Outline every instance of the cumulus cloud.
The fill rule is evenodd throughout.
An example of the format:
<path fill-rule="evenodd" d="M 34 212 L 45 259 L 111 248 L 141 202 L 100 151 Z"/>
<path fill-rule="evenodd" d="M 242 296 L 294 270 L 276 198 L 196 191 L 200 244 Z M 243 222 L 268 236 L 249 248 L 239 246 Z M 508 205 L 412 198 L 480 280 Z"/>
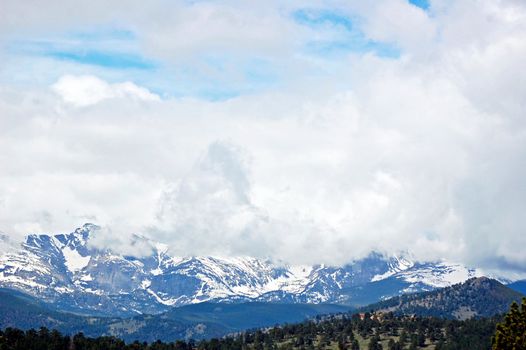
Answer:
<path fill-rule="evenodd" d="M 56 83 L 52 85 L 52 89 L 67 103 L 75 106 L 82 107 L 89 106 L 108 99 L 119 98 L 123 97 L 147 101 L 159 101 L 160 99 L 158 95 L 152 93 L 146 89 L 131 82 L 117 83 L 111 84 L 94 76 L 75 76 L 67 75 L 60 78 Z"/>
<path fill-rule="evenodd" d="M 255 247 L 262 247 L 251 238 L 261 238 L 258 232 L 254 232 L 259 221 L 263 219 L 262 214 L 252 203 L 250 197 L 250 184 L 247 164 L 247 160 L 239 148 L 229 143 L 216 141 L 209 145 L 205 153 L 185 176 L 177 183 L 167 187 L 160 199 L 159 210 L 157 214 L 158 222 L 151 232 L 153 236 L 161 236 L 163 241 L 173 242 L 172 249 L 177 255 L 183 255 L 190 250 L 203 254 L 238 255 L 256 251 Z"/>
<path fill-rule="evenodd" d="M 151 21 L 164 8 L 153 5 L 146 11 L 123 14 L 122 22 L 136 32 L 145 53 L 157 57 L 176 71 L 182 61 L 217 53 L 245 57 L 254 53 L 280 67 L 281 85 L 213 102 L 204 98 L 162 98 L 133 79 L 101 78 L 96 70 L 74 74 L 60 74 L 46 85 L 22 90 L 12 81 L 3 80 L 0 96 L 0 162 L 7 165 L 0 172 L 0 229 L 16 237 L 30 232 L 69 231 L 87 221 L 103 225 L 94 244 L 134 254 L 149 253 L 151 245 L 138 245 L 135 234 L 168 243 L 174 254 L 250 255 L 291 262 L 340 264 L 366 255 L 372 250 L 388 253 L 411 251 L 420 260 L 444 258 L 491 270 L 503 270 L 524 273 L 526 258 L 521 249 L 525 244 L 521 218 L 525 208 L 526 147 L 523 62 L 526 57 L 526 8 L 517 1 L 477 1 L 433 2 L 427 12 L 400 0 L 384 0 L 371 5 L 356 1 L 331 3 L 330 10 L 348 18 L 368 40 L 391 43 L 402 50 L 399 58 L 378 57 L 374 52 L 350 51 L 342 55 L 310 55 L 302 49 L 313 39 L 309 34 L 329 37 L 342 26 L 325 26 L 321 31 L 295 22 L 291 12 L 303 8 L 324 8 L 325 2 L 291 3 L 285 7 L 271 2 L 260 17 L 252 9 L 236 3 L 183 5 L 167 9 L 177 23 Z M 105 6 L 93 4 L 87 24 L 117 17 L 113 10 L 98 18 L 94 14 Z M 16 30 L 24 19 L 11 19 L 3 24 L 5 37 Z M 72 24 L 55 10 L 59 28 L 70 28 Z M 187 40 L 194 28 L 209 25 L 213 28 Z M 190 17 L 179 17 L 178 8 Z"/>

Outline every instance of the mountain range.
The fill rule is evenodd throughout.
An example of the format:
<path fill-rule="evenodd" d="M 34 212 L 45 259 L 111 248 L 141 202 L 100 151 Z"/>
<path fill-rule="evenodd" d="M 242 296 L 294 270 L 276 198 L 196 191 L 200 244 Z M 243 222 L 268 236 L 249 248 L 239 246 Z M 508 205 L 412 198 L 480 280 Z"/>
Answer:
<path fill-rule="evenodd" d="M 341 305 L 270 303 L 259 302 L 239 303 L 216 303 L 206 302 L 171 308 L 169 311 L 155 315 L 139 315 L 125 318 L 109 317 L 83 316 L 55 310 L 53 304 L 48 304 L 21 292 L 7 289 L 0 289 L 0 329 L 11 327 L 23 329 L 46 327 L 50 329 L 56 329 L 65 334 L 75 334 L 79 332 L 91 337 L 114 336 L 129 342 L 136 340 L 152 342 L 157 340 L 172 341 L 179 339 L 192 339 L 197 340 L 223 336 L 247 330 L 299 322 L 324 315 L 321 320 L 357 311 Z M 423 292 L 395 297 L 363 308 L 362 311 L 371 311 L 392 312 L 397 315 L 435 316 L 450 319 L 463 319 L 499 315 L 507 311 L 511 302 L 518 301 L 523 295 L 514 291 L 495 280 L 483 277 L 470 279 L 466 282 L 428 292 Z"/>
<path fill-rule="evenodd" d="M 227 258 L 217 257 L 171 257 L 166 245 L 148 240 L 147 244 L 154 248 L 151 255 L 144 257 L 123 256 L 106 249 L 95 248 L 90 243 L 90 238 L 98 227 L 92 224 L 86 224 L 69 234 L 30 234 L 22 245 L 0 255 L 0 287 L 21 291 L 53 305 L 57 310 L 95 316 L 125 317 L 142 314 L 155 314 L 168 311 L 173 307 L 208 302 L 234 303 L 247 302 L 269 302 L 278 303 L 366 305 L 389 297 L 411 292 L 428 291 L 458 283 L 479 275 L 477 271 L 458 264 L 441 261 L 424 263 L 414 261 L 407 256 L 384 256 L 375 252 L 363 259 L 338 267 L 321 265 L 309 266 L 294 266 L 248 257 Z M 5 245 L 8 238 L 3 236 Z"/>

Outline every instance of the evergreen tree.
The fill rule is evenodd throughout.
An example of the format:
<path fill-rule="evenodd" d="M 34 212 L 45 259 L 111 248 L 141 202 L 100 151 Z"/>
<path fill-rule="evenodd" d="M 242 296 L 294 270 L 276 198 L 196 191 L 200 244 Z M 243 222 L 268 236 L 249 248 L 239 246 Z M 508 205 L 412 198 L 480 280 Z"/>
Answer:
<path fill-rule="evenodd" d="M 417 350 L 418 348 L 417 338 L 415 337 L 413 337 L 411 341 L 411 343 L 409 349 L 410 350 Z"/>
<path fill-rule="evenodd" d="M 505 350 L 509 349 L 512 350 L 526 349 L 526 298 L 523 298 L 520 310 L 518 304 L 514 302 L 511 306 L 510 310 L 506 315 L 504 321 L 498 324 L 496 332 L 493 341 L 493 350 Z"/>
<path fill-rule="evenodd" d="M 346 343 L 344 339 L 341 338 L 338 342 L 338 350 L 347 350 L 347 348 L 348 348 Z"/>
<path fill-rule="evenodd" d="M 421 330 L 419 330 L 417 337 L 417 342 L 418 346 L 422 347 L 426 344 L 425 343 L 426 338 L 424 332 Z"/>
<path fill-rule="evenodd" d="M 380 339 L 378 335 L 374 335 L 376 336 L 371 337 L 368 347 L 368 350 L 382 350 L 382 345 L 379 343 Z"/>
<path fill-rule="evenodd" d="M 405 329 L 403 329 L 400 334 L 399 341 L 400 345 L 403 347 L 404 347 L 407 341 L 408 335 L 407 337 L 407 333 Z"/>

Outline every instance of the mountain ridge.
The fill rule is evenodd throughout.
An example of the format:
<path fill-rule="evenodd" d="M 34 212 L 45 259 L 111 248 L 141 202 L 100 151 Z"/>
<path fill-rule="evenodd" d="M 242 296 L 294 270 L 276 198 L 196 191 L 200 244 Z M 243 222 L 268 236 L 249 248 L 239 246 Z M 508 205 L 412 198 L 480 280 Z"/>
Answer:
<path fill-rule="evenodd" d="M 431 316 L 449 319 L 463 319 L 495 316 L 506 312 L 511 302 L 523 296 L 495 280 L 483 277 L 471 279 L 463 283 L 429 292 L 423 292 L 394 298 L 366 307 L 361 310 L 351 310 L 345 306 L 322 304 L 284 304 L 254 302 L 250 303 L 213 303 L 207 302 L 177 307 L 159 315 L 140 315 L 126 318 L 82 316 L 55 310 L 54 306 L 17 291 L 0 289 L 0 328 L 13 327 L 24 329 L 44 327 L 57 329 L 66 334 L 82 332 L 87 336 L 116 336 L 129 342 L 136 340 L 153 342 L 158 339 L 165 341 L 173 341 L 179 339 L 207 339 L 250 330 L 316 319 L 320 320 L 343 317 L 356 318 L 359 311 L 370 312 L 377 317 L 370 318 L 376 320 L 384 317 L 401 316 L 407 319 L 417 316 L 424 318 Z M 465 318 L 455 313 L 458 309 L 463 310 Z M 436 300 L 446 307 L 438 308 Z M 399 307 L 404 303 L 414 307 Z"/>
<path fill-rule="evenodd" d="M 450 285 L 478 275 L 476 270 L 445 262 L 417 263 L 405 257 L 386 257 L 375 252 L 363 259 L 338 267 L 320 265 L 308 266 L 277 265 L 272 262 L 249 257 L 226 258 L 212 257 L 173 257 L 168 254 L 166 245 L 153 242 L 147 242 L 155 249 L 151 255 L 144 257 L 122 256 L 111 251 L 93 248 L 88 244 L 91 231 L 99 229 L 96 225 L 86 224 L 69 234 L 49 235 L 29 235 L 18 251 L 0 255 L 0 286 L 19 290 L 54 304 L 61 310 L 96 316 L 125 316 L 161 313 L 173 307 L 204 302 L 214 302 L 234 303 L 239 302 L 332 303 L 354 305 L 364 305 L 399 294 L 433 289 Z"/>

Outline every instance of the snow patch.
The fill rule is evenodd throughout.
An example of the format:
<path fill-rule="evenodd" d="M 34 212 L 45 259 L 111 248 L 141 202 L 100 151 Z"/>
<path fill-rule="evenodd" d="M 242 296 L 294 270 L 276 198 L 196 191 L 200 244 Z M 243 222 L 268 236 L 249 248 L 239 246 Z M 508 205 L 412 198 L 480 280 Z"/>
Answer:
<path fill-rule="evenodd" d="M 157 276 L 162 274 L 163 273 L 162 268 L 161 270 L 158 266 L 158 268 L 151 270 L 150 272 L 153 276 Z"/>
<path fill-rule="evenodd" d="M 146 289 L 150 287 L 151 285 L 151 280 L 146 279 L 141 282 L 141 287 L 142 289 Z"/>
<path fill-rule="evenodd" d="M 72 249 L 69 247 L 65 247 L 62 251 L 65 260 L 65 264 L 69 271 L 74 272 L 80 271 L 88 265 L 90 261 L 91 257 L 89 256 L 84 257 L 80 255 L 77 251 Z"/>
<path fill-rule="evenodd" d="M 89 274 L 84 276 L 83 275 L 80 279 L 81 281 L 90 282 L 88 281 L 93 281 L 93 277 Z"/>

